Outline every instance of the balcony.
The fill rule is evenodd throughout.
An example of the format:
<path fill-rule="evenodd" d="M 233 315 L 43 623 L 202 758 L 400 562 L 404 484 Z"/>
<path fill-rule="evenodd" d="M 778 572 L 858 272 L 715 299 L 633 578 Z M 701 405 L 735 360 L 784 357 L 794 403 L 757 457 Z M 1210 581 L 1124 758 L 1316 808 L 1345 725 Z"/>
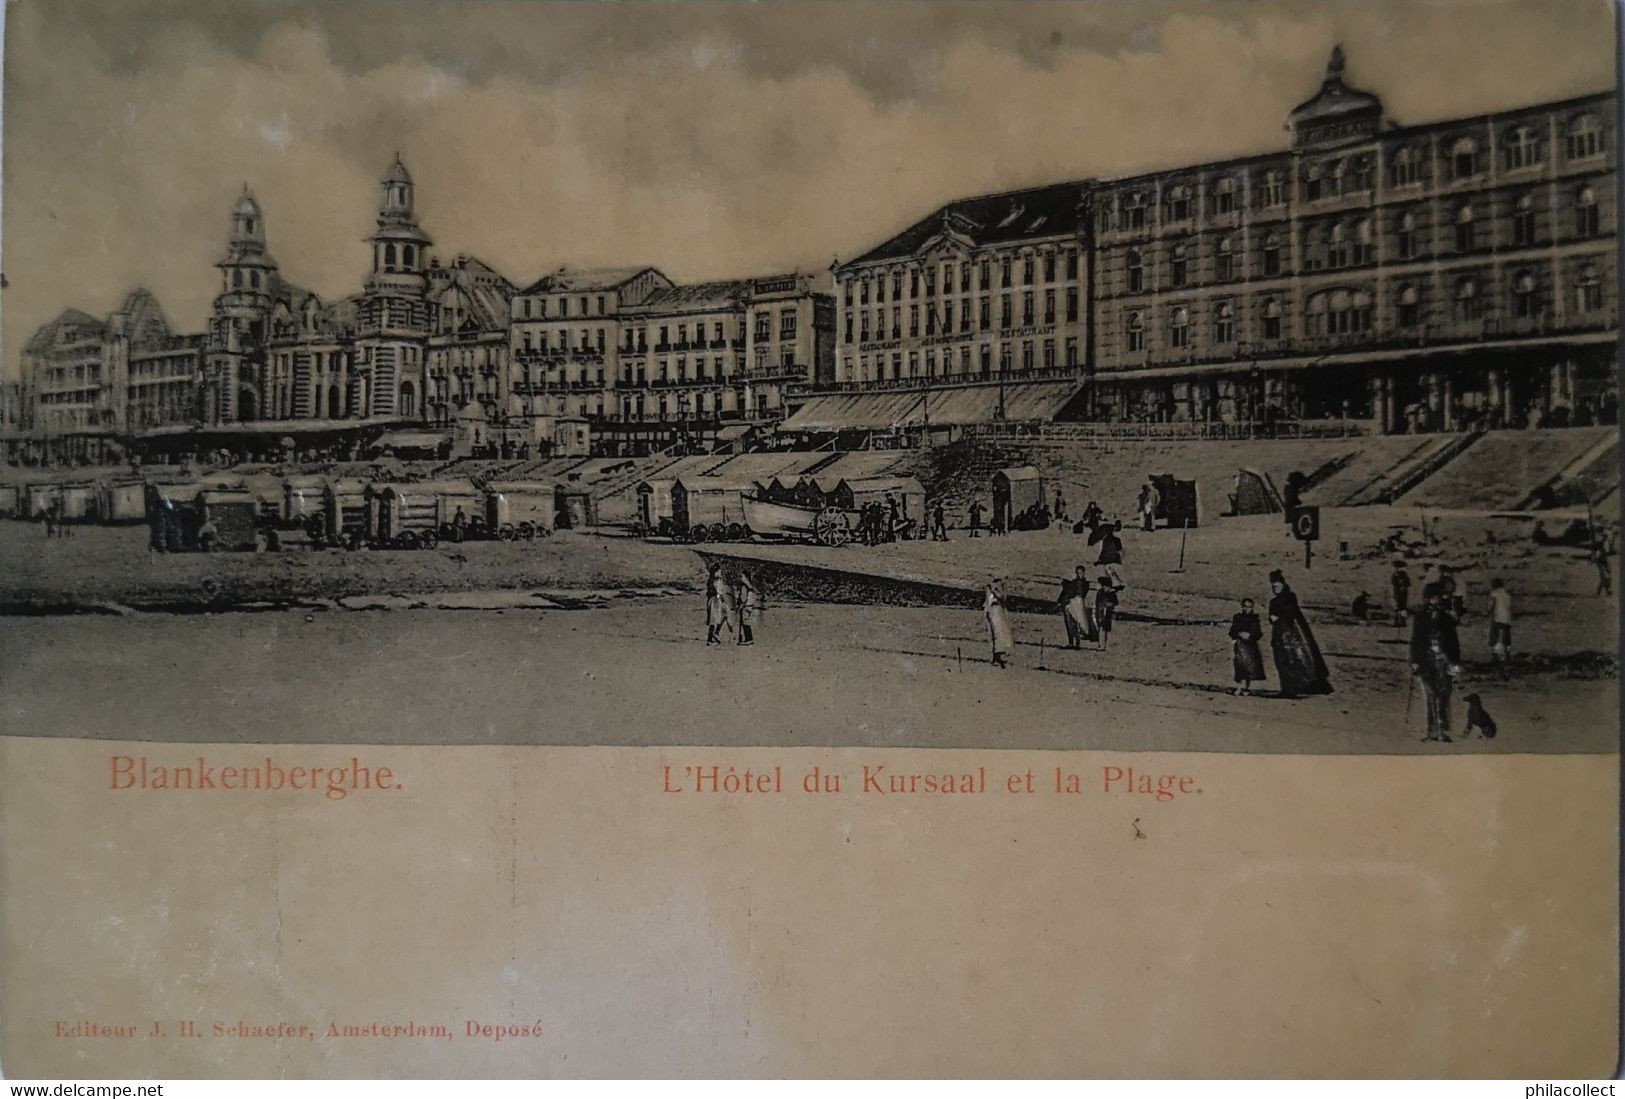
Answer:
<path fill-rule="evenodd" d="M 1069 367 L 1037 368 L 1030 370 L 1009 370 L 1002 373 L 976 374 L 949 374 L 813 384 L 788 385 L 786 392 L 792 396 L 803 397 L 818 394 L 848 392 L 902 391 L 945 386 L 994 385 L 1002 381 L 1009 384 L 1032 381 L 1071 380 L 1082 382 L 1085 378 L 1083 366 Z"/>

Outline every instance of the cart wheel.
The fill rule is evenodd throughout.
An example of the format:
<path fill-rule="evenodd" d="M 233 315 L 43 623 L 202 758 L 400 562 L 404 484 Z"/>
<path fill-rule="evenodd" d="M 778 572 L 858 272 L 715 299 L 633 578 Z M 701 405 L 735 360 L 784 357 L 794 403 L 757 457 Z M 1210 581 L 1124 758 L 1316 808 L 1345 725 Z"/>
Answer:
<path fill-rule="evenodd" d="M 674 526 L 672 520 L 668 517 L 662 517 L 657 524 L 656 532 L 659 536 L 669 538 L 674 536 Z"/>
<path fill-rule="evenodd" d="M 746 527 L 742 523 L 734 522 L 727 525 L 726 531 L 728 540 L 733 541 L 738 541 L 742 540 L 746 537 L 748 532 Z"/>
<path fill-rule="evenodd" d="M 498 529 L 498 539 L 505 541 L 511 541 L 515 538 L 517 531 L 513 524 L 509 523 L 505 523 Z"/>
<path fill-rule="evenodd" d="M 406 550 L 412 550 L 417 548 L 419 543 L 418 535 L 414 531 L 409 530 L 400 532 L 396 539 L 395 544 L 398 548 Z"/>
<path fill-rule="evenodd" d="M 690 530 L 690 540 L 696 543 L 707 541 L 708 531 L 704 524 L 697 524 Z"/>
<path fill-rule="evenodd" d="M 483 520 L 479 519 L 475 519 L 468 524 L 466 530 L 466 538 L 474 540 L 480 540 L 488 537 L 487 529 Z"/>
<path fill-rule="evenodd" d="M 709 528 L 708 535 L 711 540 L 716 542 L 727 541 L 729 533 L 726 525 L 720 522 L 714 524 Z"/>
<path fill-rule="evenodd" d="M 834 507 L 825 507 L 814 519 L 814 535 L 817 543 L 826 546 L 837 547 L 845 544 L 850 538 L 849 519 L 844 511 Z"/>
<path fill-rule="evenodd" d="M 517 528 L 517 534 L 519 538 L 525 541 L 532 541 L 536 536 L 536 529 L 534 524 L 529 521 L 522 521 Z"/>
<path fill-rule="evenodd" d="M 422 536 L 421 541 L 422 548 L 430 550 L 434 549 L 438 544 L 440 539 L 436 532 L 432 531 L 425 531 Z"/>

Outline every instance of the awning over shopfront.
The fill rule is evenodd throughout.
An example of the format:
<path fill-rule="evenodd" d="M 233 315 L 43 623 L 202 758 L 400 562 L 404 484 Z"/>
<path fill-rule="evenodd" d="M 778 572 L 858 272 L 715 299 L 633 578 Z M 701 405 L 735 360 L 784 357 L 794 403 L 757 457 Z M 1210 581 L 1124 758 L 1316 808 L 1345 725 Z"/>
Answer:
<path fill-rule="evenodd" d="M 899 427 L 954 426 L 1006 421 L 1053 420 L 1082 389 L 1081 381 L 1015 382 L 1002 386 L 1002 418 L 1000 385 L 961 386 L 932 389 L 826 394 L 813 397 L 785 421 L 783 431 L 881 430 Z"/>
<path fill-rule="evenodd" d="M 377 449 L 410 450 L 434 450 L 446 442 L 446 435 L 434 432 L 395 431 L 382 436 L 372 445 Z"/>

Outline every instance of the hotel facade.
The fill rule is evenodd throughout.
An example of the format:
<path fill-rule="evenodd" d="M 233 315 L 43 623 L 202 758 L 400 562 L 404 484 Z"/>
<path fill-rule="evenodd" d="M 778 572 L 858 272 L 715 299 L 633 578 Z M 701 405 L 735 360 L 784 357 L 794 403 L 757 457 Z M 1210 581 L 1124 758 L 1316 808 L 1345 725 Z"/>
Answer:
<path fill-rule="evenodd" d="M 216 296 L 204 333 L 175 333 L 151 294 L 137 290 L 105 320 L 71 308 L 32 336 L 0 409 L 7 455 L 96 461 L 113 440 L 231 441 L 305 436 L 362 443 L 393 429 L 445 431 L 473 419 L 489 441 L 546 440 L 548 422 L 587 421 L 599 453 L 632 454 L 673 446 L 712 446 L 764 425 L 807 435 L 1059 420 L 1156 423 L 1227 432 L 1230 425 L 1384 433 L 1617 422 L 1617 101 L 1612 92 L 1420 125 L 1396 126 L 1376 96 L 1347 82 L 1342 50 L 1334 50 L 1317 93 L 1286 114 L 1286 149 L 1113 179 L 1079 180 L 956 200 L 833 268 L 833 296 L 802 273 L 681 285 L 653 267 L 555 271 L 523 287 L 470 256 L 442 265 L 417 217 L 413 181 L 398 156 L 383 178 L 367 278 L 358 294 L 329 302 L 291 282 L 271 256 L 263 211 L 246 187 L 235 203 Z"/>
<path fill-rule="evenodd" d="M 806 394 L 811 414 L 790 426 L 823 427 L 833 411 L 861 421 L 865 408 L 830 401 L 829 391 L 978 386 L 995 379 L 1004 390 L 1063 372 L 1077 384 L 1071 400 L 1048 399 L 1052 418 L 1181 423 L 1326 422 L 1383 432 L 1612 421 L 1617 417 L 1616 101 L 1611 92 L 1463 119 L 1400 128 L 1385 118 L 1379 98 L 1345 83 L 1342 50 L 1335 50 L 1318 93 L 1288 114 L 1289 148 L 1279 152 L 1116 179 L 1087 181 L 953 202 L 864 255 L 834 268 L 841 308 L 838 386 Z M 958 402 L 973 418 L 987 401 Z"/>

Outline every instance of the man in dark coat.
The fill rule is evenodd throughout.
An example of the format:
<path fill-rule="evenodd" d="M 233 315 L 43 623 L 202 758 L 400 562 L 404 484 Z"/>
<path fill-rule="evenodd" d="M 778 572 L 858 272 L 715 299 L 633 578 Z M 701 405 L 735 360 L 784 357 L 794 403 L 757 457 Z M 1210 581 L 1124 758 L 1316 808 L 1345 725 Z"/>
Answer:
<path fill-rule="evenodd" d="M 1057 602 L 1058 608 L 1062 616 L 1067 636 L 1068 648 L 1079 649 L 1083 640 L 1095 640 L 1092 617 L 1088 612 L 1089 586 L 1084 565 L 1078 565 L 1075 571 L 1075 578 L 1063 581 Z"/>
<path fill-rule="evenodd" d="M 983 510 L 979 500 L 972 500 L 968 511 L 970 532 L 969 537 L 974 538 L 980 538 Z"/>
<path fill-rule="evenodd" d="M 1427 711 L 1427 741 L 1450 742 L 1450 701 L 1455 677 L 1459 675 L 1460 649 L 1455 618 L 1449 606 L 1449 594 L 1444 585 L 1434 582 L 1424 588 L 1422 605 L 1413 622 L 1410 646 L 1411 670 L 1421 684 Z"/>

